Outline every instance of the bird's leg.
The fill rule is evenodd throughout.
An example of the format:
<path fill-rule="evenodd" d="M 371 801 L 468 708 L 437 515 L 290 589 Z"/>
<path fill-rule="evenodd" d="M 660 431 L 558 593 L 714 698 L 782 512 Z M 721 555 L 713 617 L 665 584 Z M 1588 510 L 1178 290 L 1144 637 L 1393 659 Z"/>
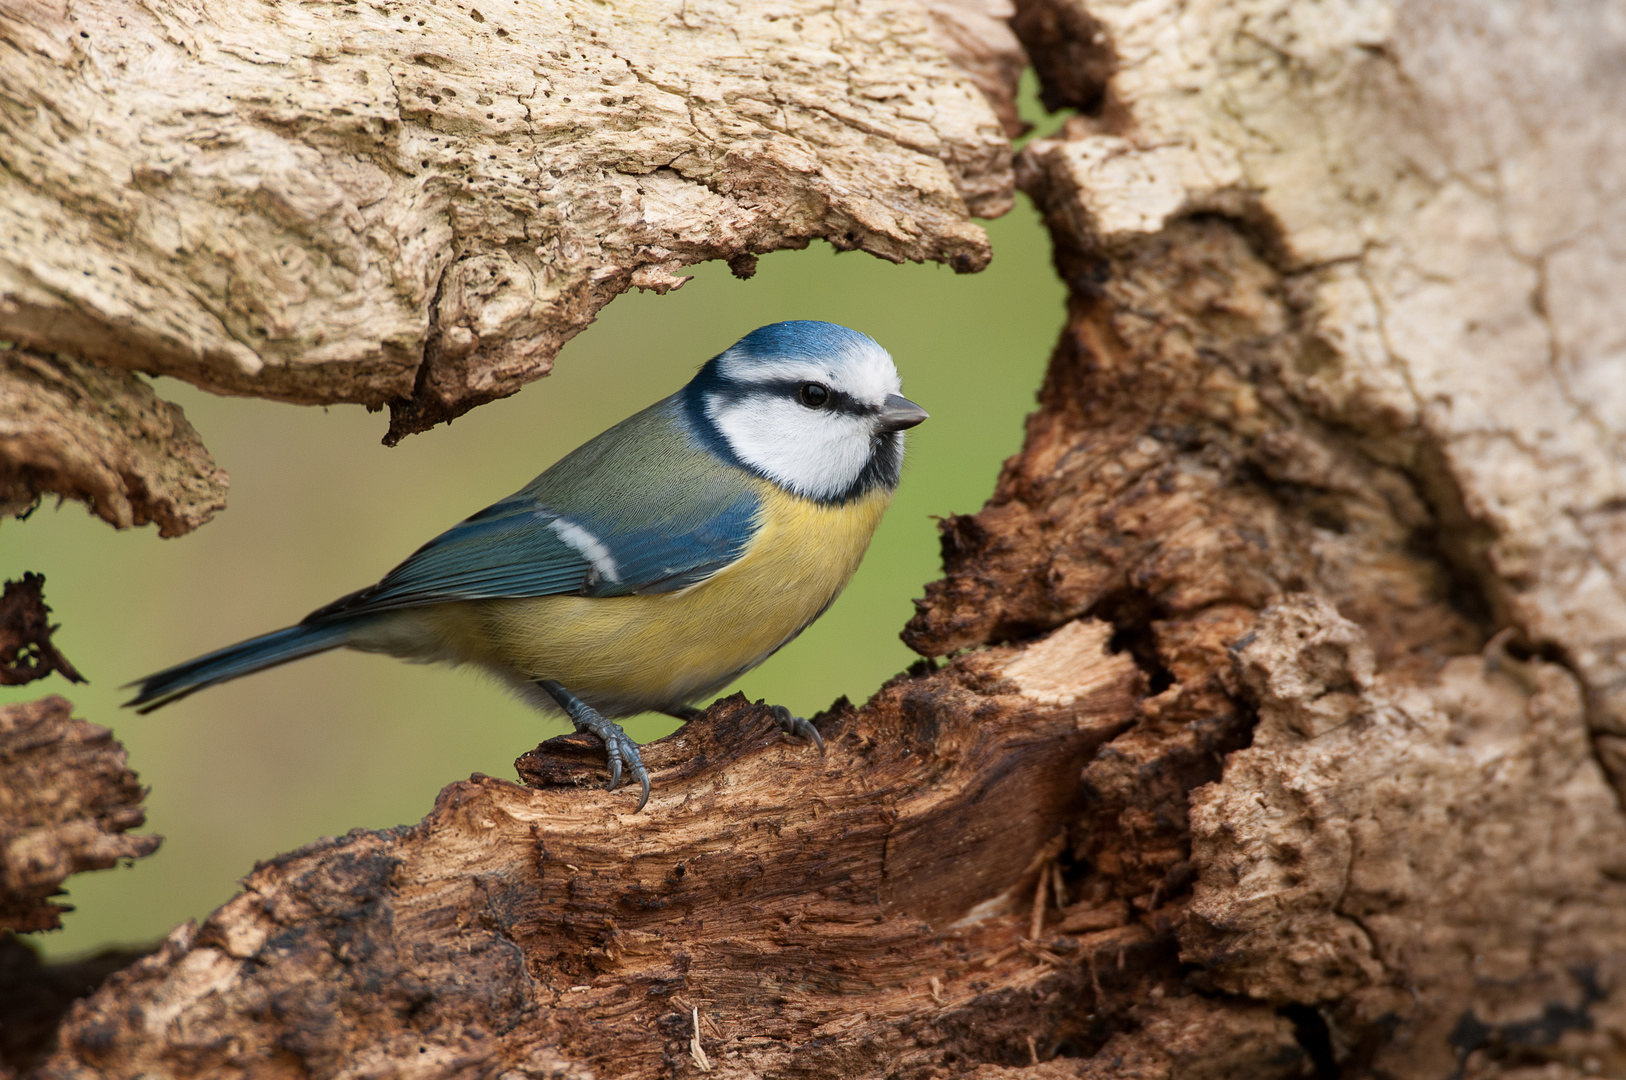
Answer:
<path fill-rule="evenodd" d="M 770 707 L 770 712 L 784 733 L 811 741 L 819 750 L 821 757 L 825 756 L 825 747 L 820 733 L 808 720 L 794 715 L 785 706 L 775 705 Z"/>
<path fill-rule="evenodd" d="M 569 716 L 577 731 L 585 731 L 599 737 L 605 745 L 611 774 L 609 791 L 619 787 L 624 763 L 631 775 L 641 783 L 641 795 L 635 812 L 642 810 L 650 794 L 650 778 L 637 746 L 618 724 L 608 719 L 576 696 L 557 681 L 543 679 L 536 682 Z"/>
<path fill-rule="evenodd" d="M 662 710 L 664 714 L 684 722 L 690 721 L 704 715 L 704 710 L 688 705 L 681 705 Z"/>

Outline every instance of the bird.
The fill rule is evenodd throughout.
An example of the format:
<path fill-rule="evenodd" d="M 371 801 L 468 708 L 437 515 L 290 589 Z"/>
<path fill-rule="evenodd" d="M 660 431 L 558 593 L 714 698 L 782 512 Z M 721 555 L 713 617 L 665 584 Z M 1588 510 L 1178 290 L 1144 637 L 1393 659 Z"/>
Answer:
<path fill-rule="evenodd" d="M 484 668 L 545 713 L 560 713 L 604 743 L 613 792 L 626 772 L 640 784 L 639 812 L 650 798 L 650 779 L 637 745 L 615 720 L 656 711 L 687 720 L 700 714 L 694 705 L 765 661 L 825 613 L 851 579 L 900 483 L 905 433 L 929 415 L 904 395 L 892 356 L 869 336 L 830 322 L 799 320 L 761 326 L 706 362 L 683 388 L 588 440 L 520 489 L 431 539 L 376 583 L 320 607 L 298 623 L 178 664 L 131 683 L 138 693 L 125 705 L 146 713 L 218 683 L 338 648 Z M 782 706 L 771 707 L 780 728 L 825 750 L 817 729 Z"/>

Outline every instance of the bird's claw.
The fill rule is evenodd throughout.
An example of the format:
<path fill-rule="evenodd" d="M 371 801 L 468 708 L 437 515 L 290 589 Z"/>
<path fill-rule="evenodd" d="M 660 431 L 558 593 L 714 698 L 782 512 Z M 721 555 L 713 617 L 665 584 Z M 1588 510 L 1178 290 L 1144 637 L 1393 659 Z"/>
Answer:
<path fill-rule="evenodd" d="M 787 707 L 780 705 L 770 706 L 770 711 L 781 730 L 789 735 L 811 741 L 817 748 L 822 758 L 827 755 L 822 737 L 816 727 L 804 718 L 793 715 Z"/>
<path fill-rule="evenodd" d="M 639 781 L 641 789 L 640 797 L 634 812 L 642 811 L 652 790 L 649 774 L 636 744 L 617 723 L 605 717 L 556 681 L 540 679 L 537 684 L 567 713 L 577 731 L 589 733 L 599 738 L 604 744 L 611 775 L 608 790 L 613 791 L 619 787 L 623 773 L 623 765 Z"/>
<path fill-rule="evenodd" d="M 601 723 L 610 730 L 608 735 L 600 731 L 592 731 L 604 741 L 611 775 L 607 790 L 614 791 L 621 785 L 624 763 L 631 776 L 639 781 L 641 789 L 640 797 L 635 812 L 643 809 L 650 795 L 651 785 L 648 771 L 642 760 L 638 746 L 613 722 L 600 717 Z M 594 730 L 582 725 L 579 730 Z"/>

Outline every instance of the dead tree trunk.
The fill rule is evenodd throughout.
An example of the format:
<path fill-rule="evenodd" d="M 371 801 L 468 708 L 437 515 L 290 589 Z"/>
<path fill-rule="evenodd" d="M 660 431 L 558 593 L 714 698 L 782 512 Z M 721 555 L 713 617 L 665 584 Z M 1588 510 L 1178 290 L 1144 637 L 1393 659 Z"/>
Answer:
<path fill-rule="evenodd" d="M 1581 1077 L 1626 1074 L 1626 22 L 1602 0 L 1548 10 L 1468 2 L 1291 4 L 1288 0 L 1022 0 L 1012 23 L 1042 77 L 1048 104 L 1079 111 L 1016 160 L 1070 290 L 1068 319 L 1020 453 L 985 510 L 943 523 L 944 580 L 931 585 L 905 638 L 927 659 L 857 709 L 843 701 L 817 719 L 831 753 L 824 760 L 784 741 L 761 708 L 730 699 L 647 751 L 656 793 L 643 815 L 591 787 L 603 781 L 595 755 L 572 738 L 553 740 L 518 761 L 521 784 L 478 776 L 444 791 L 422 823 L 385 832 L 358 831 L 266 862 L 203 924 L 112 976 L 62 1023 L 37 1076 Z M 562 221 L 570 179 L 414 184 L 392 172 L 354 236 L 426 198 L 459 241 L 407 285 L 382 288 L 397 344 L 324 353 L 309 323 L 266 321 L 262 334 L 224 291 L 207 333 L 121 325 L 102 294 L 11 288 L 52 263 L 16 254 L 0 277 L 0 335 L 257 394 L 389 402 L 408 431 L 536 376 L 553 350 L 617 289 L 666 283 L 680 264 L 824 237 L 891 257 L 983 258 L 965 207 L 998 203 L 999 162 L 987 166 L 987 108 L 967 120 L 913 107 L 966 88 L 929 42 L 975 40 L 966 27 L 996 27 L 973 7 L 939 13 L 937 39 L 911 8 L 809 7 L 792 48 L 773 20 L 723 16 L 690 3 L 649 32 L 764 33 L 748 94 L 718 93 L 626 60 L 628 24 L 562 17 L 550 86 L 574 78 L 660 120 L 686 102 L 698 145 L 649 151 L 648 173 L 592 161 L 641 200 L 637 227 L 612 206 L 551 247 L 501 248 L 505 199 Z M 488 78 L 463 54 L 427 50 L 412 82 L 375 36 L 348 37 L 332 71 L 375 72 L 391 87 L 391 116 L 335 120 L 340 80 L 309 51 L 255 59 L 202 15 L 150 23 L 203 71 L 300 70 L 300 93 L 284 98 L 232 97 L 231 117 L 374 161 L 460 124 L 424 162 L 498 139 L 444 72 Z M 818 33 L 840 31 L 844 62 L 875 75 L 795 93 Z M 704 203 L 651 246 L 651 210 L 673 191 Z M 87 47 L 47 32 L 41 81 Z M 740 150 L 730 123 L 763 125 L 763 157 Z M 389 20 L 451 20 L 448 9 L 389 8 Z M 355 282 L 379 250 L 332 256 Z M 458 8 L 459 34 L 510 29 Z M 177 183 L 135 171 L 119 198 Z M 998 50 L 964 60 L 998 80 Z"/>

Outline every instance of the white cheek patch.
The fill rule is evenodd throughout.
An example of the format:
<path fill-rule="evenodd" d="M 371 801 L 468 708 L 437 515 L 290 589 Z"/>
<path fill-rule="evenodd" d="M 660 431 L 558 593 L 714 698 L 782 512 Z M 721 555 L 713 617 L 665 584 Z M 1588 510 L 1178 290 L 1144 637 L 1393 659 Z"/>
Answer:
<path fill-rule="evenodd" d="M 548 525 L 563 542 L 573 548 L 587 560 L 599 577 L 613 584 L 619 584 L 621 580 L 618 564 L 608 549 L 595 534 L 581 526 L 562 518 L 557 518 Z"/>
<path fill-rule="evenodd" d="M 813 410 L 785 398 L 748 397 L 730 404 L 715 398 L 707 403 L 708 414 L 737 456 L 748 465 L 787 488 L 809 498 L 824 499 L 840 496 L 855 484 L 870 460 L 872 427 L 867 418 L 834 412 Z"/>
<path fill-rule="evenodd" d="M 706 396 L 705 413 L 737 458 L 756 472 L 807 498 L 838 499 L 854 489 L 877 453 L 877 417 L 889 396 L 902 393 L 899 376 L 888 353 L 867 337 L 826 325 L 822 330 L 808 330 L 809 338 L 768 345 L 751 336 L 716 358 L 716 373 L 726 389 Z M 822 383 L 846 397 L 832 408 L 810 409 L 797 400 L 795 386 L 808 382 Z M 890 461 L 902 448 L 896 437 L 886 446 Z M 795 323 L 773 328 L 784 334 Z M 888 474 L 895 483 L 896 461 Z"/>

